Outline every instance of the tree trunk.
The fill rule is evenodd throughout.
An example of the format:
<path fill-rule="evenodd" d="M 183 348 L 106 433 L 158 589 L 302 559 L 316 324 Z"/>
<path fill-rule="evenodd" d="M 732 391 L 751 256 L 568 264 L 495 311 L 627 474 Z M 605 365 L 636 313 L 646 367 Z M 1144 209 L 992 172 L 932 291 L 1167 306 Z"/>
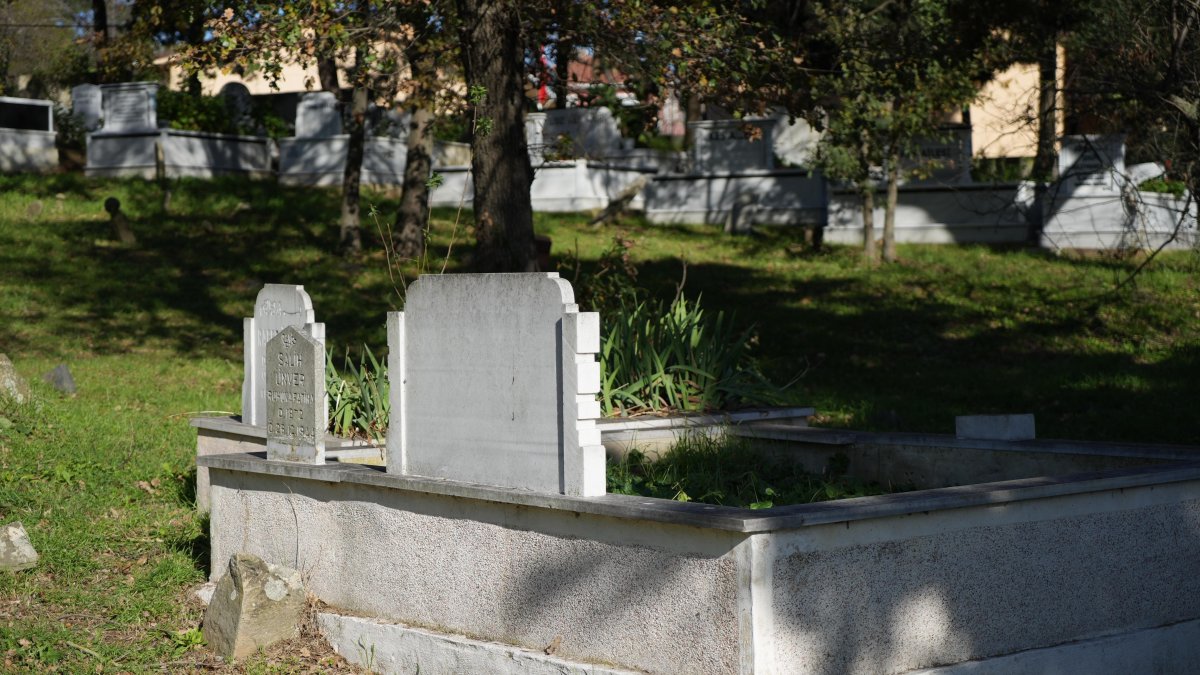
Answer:
<path fill-rule="evenodd" d="M 886 197 L 883 230 L 883 248 L 882 255 L 884 262 L 891 263 L 896 262 L 895 229 L 895 216 L 898 199 L 899 167 L 900 157 L 895 145 L 889 152 L 888 159 L 887 192 Z"/>
<path fill-rule="evenodd" d="M 859 183 L 862 201 L 863 232 L 864 242 L 864 258 L 868 264 L 874 264 L 877 258 L 876 245 L 874 233 L 874 193 L 875 189 L 874 182 L 868 178 Z"/>
<path fill-rule="evenodd" d="M 349 118 L 349 134 L 346 161 L 344 169 L 342 189 L 342 203 L 339 233 L 339 247 L 343 253 L 358 253 L 362 247 L 360 225 L 360 195 L 361 173 L 365 142 L 365 122 L 368 99 L 366 87 L 362 85 L 356 85 L 351 96 L 351 108 Z"/>
<path fill-rule="evenodd" d="M 98 48 L 104 45 L 108 37 L 108 26 L 107 7 L 106 0 L 92 0 L 94 45 Z"/>
<path fill-rule="evenodd" d="M 555 80 L 553 90 L 556 100 L 555 105 L 556 109 L 564 109 L 568 107 L 570 64 L 574 56 L 575 48 L 574 40 L 570 36 L 565 34 L 564 24 L 568 21 L 569 7 L 569 0 L 556 0 L 555 7 L 559 36 L 555 46 Z"/>
<path fill-rule="evenodd" d="M 524 58 L 517 7 L 513 0 L 456 0 L 460 18 L 463 65 L 469 90 L 484 89 L 487 95 L 474 106 L 476 125 L 472 137 L 472 171 L 477 247 L 474 265 L 481 272 L 519 272 L 535 270 L 530 189 L 533 177 L 524 130 Z"/>
<path fill-rule="evenodd" d="M 406 161 L 401 198 L 394 233 L 394 249 L 398 257 L 405 259 L 415 259 L 424 255 L 426 230 L 429 212 L 429 181 L 432 164 L 433 136 L 430 130 L 433 114 L 424 103 L 413 108 L 407 141 Z"/>
<path fill-rule="evenodd" d="M 1049 184 L 1053 179 L 1057 157 L 1055 145 L 1057 138 L 1057 44 L 1052 34 L 1044 44 L 1038 60 L 1039 72 L 1039 86 L 1037 148 L 1033 169 L 1033 178 L 1035 182 L 1035 195 L 1033 207 L 1027 212 L 1028 244 L 1039 245 L 1044 227 L 1044 218 Z"/>
<path fill-rule="evenodd" d="M 318 73 L 321 89 L 332 93 L 340 100 L 341 98 L 341 90 L 338 78 L 336 62 L 333 58 L 320 58 L 317 63 L 318 69 Z"/>
<path fill-rule="evenodd" d="M 694 133 L 693 128 L 689 123 L 701 120 L 701 102 L 700 98 L 697 94 L 691 93 L 687 95 L 685 111 L 685 122 L 684 149 L 690 149 L 694 141 Z"/>

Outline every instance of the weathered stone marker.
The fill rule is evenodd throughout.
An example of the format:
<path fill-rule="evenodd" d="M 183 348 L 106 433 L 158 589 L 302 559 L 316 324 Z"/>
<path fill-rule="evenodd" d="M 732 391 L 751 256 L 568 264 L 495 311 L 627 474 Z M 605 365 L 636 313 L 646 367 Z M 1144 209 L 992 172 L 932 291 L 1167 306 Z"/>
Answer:
<path fill-rule="evenodd" d="M 323 345 L 294 327 L 287 327 L 266 344 L 266 422 L 268 459 L 325 464 L 324 436 L 328 421 L 325 393 L 325 362 Z"/>
<path fill-rule="evenodd" d="M 306 595 L 299 571 L 266 562 L 254 555 L 239 553 L 230 558 L 227 574 L 218 581 L 203 621 L 203 634 L 209 646 L 227 660 L 244 658 L 276 642 L 299 636 L 299 623 L 305 609 Z"/>
<path fill-rule="evenodd" d="M 31 568 L 36 565 L 39 557 L 31 542 L 25 529 L 20 521 L 16 521 L 0 528 L 0 570 L 7 571 L 17 571 Z"/>
<path fill-rule="evenodd" d="M 266 343 L 285 328 L 291 326 L 300 328 L 323 346 L 325 337 L 324 324 L 316 323 L 311 299 L 300 285 L 266 284 L 256 298 L 254 316 L 244 318 L 244 371 L 242 413 L 243 423 L 262 427 L 266 422 Z"/>
<path fill-rule="evenodd" d="M 596 397 L 601 381 L 596 355 L 600 347 L 598 313 L 578 311 L 570 284 L 554 273 L 544 274 L 491 274 L 425 275 L 409 287 L 404 313 L 388 313 L 391 420 L 388 436 L 388 472 L 471 482 L 551 493 L 593 496 L 605 493 L 604 451 L 595 421 L 600 411 Z"/>

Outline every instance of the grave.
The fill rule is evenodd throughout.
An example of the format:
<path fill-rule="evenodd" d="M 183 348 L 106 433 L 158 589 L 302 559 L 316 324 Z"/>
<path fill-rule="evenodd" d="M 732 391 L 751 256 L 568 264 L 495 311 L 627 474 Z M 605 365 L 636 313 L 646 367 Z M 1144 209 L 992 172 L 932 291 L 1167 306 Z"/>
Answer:
<path fill-rule="evenodd" d="M 905 180 L 906 185 L 968 185 L 972 183 L 971 171 L 972 163 L 971 127 L 966 125 L 945 127 L 935 136 L 919 139 L 916 144 L 915 157 L 902 160 L 901 164 L 910 169 L 917 168 L 928 177 Z"/>
<path fill-rule="evenodd" d="M 384 661 L 426 671 L 470 651 L 472 668 L 481 672 L 812 673 L 881 672 L 1127 672 L 1150 663 L 1191 665 L 1200 655 L 1200 585 L 1194 570 L 1200 551 L 1200 469 L 1195 448 L 823 430 L 768 422 L 729 429 L 818 473 L 839 457 L 850 477 L 909 484 L 915 491 L 756 510 L 611 494 L 591 489 L 590 458 L 594 349 L 594 320 L 576 311 L 569 285 L 552 275 L 423 276 L 411 290 L 405 312 L 388 315 L 389 377 L 394 386 L 387 469 L 333 461 L 323 465 L 265 460 L 246 432 L 242 450 L 196 460 L 211 473 L 211 557 L 214 581 L 235 555 L 246 553 L 304 570 L 307 587 L 329 607 L 316 620 L 350 659 L 366 664 L 378 652 Z M 195 420 L 202 444 L 232 432 L 232 423 Z"/>
<path fill-rule="evenodd" d="M 289 326 L 301 329 L 313 339 L 323 344 L 325 339 L 325 324 L 316 322 L 311 298 L 301 285 L 266 284 L 256 297 L 254 316 L 243 318 L 244 360 L 242 407 L 242 422 L 254 426 L 264 426 L 267 422 L 267 372 L 268 342 Z"/>
<path fill-rule="evenodd" d="M 279 179 L 282 184 L 331 186 L 342 184 L 350 137 L 344 131 L 341 105 L 331 92 L 311 92 L 303 95 L 297 109 L 294 137 L 279 139 Z M 373 107 L 369 112 L 362 164 L 361 182 L 365 184 L 386 185 L 402 185 L 407 156 L 408 119 L 406 115 Z"/>
<path fill-rule="evenodd" d="M 0 97 L 0 171 L 8 172 L 19 171 L 46 172 L 57 168 L 59 160 L 54 126 L 53 105 L 51 101 L 9 97 Z"/>
<path fill-rule="evenodd" d="M 531 158 L 535 165 L 541 163 L 548 156 L 552 158 L 561 155 L 563 159 L 619 160 L 632 146 L 632 141 L 623 139 L 616 119 L 608 108 L 604 107 L 557 109 L 542 113 L 529 113 L 526 117 L 526 136 Z"/>
<path fill-rule="evenodd" d="M 324 439 L 328 421 L 325 381 L 326 362 L 323 344 L 292 326 L 288 326 L 267 342 L 265 350 L 266 362 L 266 436 L 267 458 L 271 460 L 296 461 L 317 464 L 325 464 L 325 448 Z"/>
<path fill-rule="evenodd" d="M 777 121 L 773 118 L 747 118 L 739 120 L 715 120 L 692 122 L 688 124 L 693 133 L 694 143 L 690 153 L 692 173 L 706 174 L 737 173 L 757 171 L 769 171 L 774 168 L 774 153 L 773 132 Z"/>
<path fill-rule="evenodd" d="M 92 131 L 100 128 L 103 118 L 103 96 L 101 86 L 92 84 L 84 84 L 73 87 L 71 91 L 72 109 L 72 115 L 77 118 L 85 130 Z"/>
<path fill-rule="evenodd" d="M 165 176 L 171 178 L 186 176 L 207 177 L 230 173 L 261 177 L 270 175 L 270 140 L 263 137 L 160 128 L 157 111 L 157 82 L 138 82 L 101 85 L 103 114 L 102 127 L 88 134 L 86 174 L 90 176 L 138 176 L 149 179 L 157 178 L 158 159 L 161 154 Z"/>

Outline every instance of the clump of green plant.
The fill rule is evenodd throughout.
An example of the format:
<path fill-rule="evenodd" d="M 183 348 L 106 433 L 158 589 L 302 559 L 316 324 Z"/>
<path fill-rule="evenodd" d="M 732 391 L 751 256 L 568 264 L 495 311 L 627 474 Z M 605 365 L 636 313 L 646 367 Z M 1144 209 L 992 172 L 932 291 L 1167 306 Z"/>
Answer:
<path fill-rule="evenodd" d="M 42 408 L 41 404 L 35 401 L 18 402 L 15 398 L 4 393 L 0 393 L 0 441 L 7 437 L 30 436 L 40 424 Z"/>
<path fill-rule="evenodd" d="M 634 449 L 623 459 L 609 462 L 607 469 L 608 492 L 754 509 L 888 493 L 881 485 L 853 480 L 844 475 L 848 465 L 845 456 L 834 456 L 821 476 L 808 473 L 786 460 L 776 459 L 757 450 L 747 440 L 722 434 L 715 437 L 697 434 L 684 437 L 656 461 Z"/>
<path fill-rule="evenodd" d="M 166 120 L 172 129 L 235 134 L 251 134 L 264 133 L 273 138 L 285 136 L 289 133 L 286 122 L 273 111 L 268 104 L 260 100 L 252 101 L 248 114 L 241 116 L 234 113 L 225 97 L 198 95 L 161 89 L 157 95 L 157 111 L 161 119 Z"/>
<path fill-rule="evenodd" d="M 1169 179 L 1165 176 L 1160 176 L 1142 182 L 1137 188 L 1144 192 L 1163 193 L 1172 195 L 1177 198 L 1182 198 L 1186 191 L 1186 183 L 1182 181 Z"/>
<path fill-rule="evenodd" d="M 640 301 L 621 305 L 621 309 L 605 318 L 601 348 L 601 403 L 605 415 L 626 415 L 643 412 L 670 411 L 705 411 L 751 404 L 779 402 L 780 390 L 763 376 L 752 353 L 756 338 L 753 325 L 737 330 L 734 316 L 722 312 L 710 313 L 702 307 L 700 298 L 690 302 L 680 294 L 669 305 L 660 301 Z"/>
<path fill-rule="evenodd" d="M 365 345 L 357 363 L 351 357 L 348 350 L 343 359 L 343 368 L 339 371 L 334 364 L 332 351 L 327 353 L 326 388 L 330 403 L 330 429 L 335 435 L 348 438 L 365 437 L 377 443 L 382 442 L 388 426 L 390 411 L 388 375 L 386 365 L 379 362 Z"/>

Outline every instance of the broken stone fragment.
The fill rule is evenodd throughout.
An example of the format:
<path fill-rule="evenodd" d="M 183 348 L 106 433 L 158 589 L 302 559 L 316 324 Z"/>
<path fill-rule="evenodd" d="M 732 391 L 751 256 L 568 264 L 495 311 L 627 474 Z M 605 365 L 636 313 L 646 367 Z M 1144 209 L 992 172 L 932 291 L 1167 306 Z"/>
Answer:
<path fill-rule="evenodd" d="M 17 373 L 13 364 L 6 354 L 0 353 L 0 397 L 6 396 L 21 404 L 30 400 L 31 394 L 28 383 Z"/>
<path fill-rule="evenodd" d="M 306 607 L 306 597 L 299 571 L 265 562 L 258 557 L 250 554 L 238 553 L 231 557 L 227 574 L 218 581 L 203 621 L 203 634 L 211 649 L 228 660 L 242 659 L 278 641 L 298 637 L 300 622 Z"/>
<path fill-rule="evenodd" d="M 0 570 L 11 571 L 23 570 L 34 567 L 37 563 L 39 557 L 31 542 L 25 529 L 19 520 L 0 528 Z"/>
<path fill-rule="evenodd" d="M 43 379 L 48 382 L 57 390 L 65 394 L 72 395 L 77 391 L 76 384 L 70 371 L 67 365 L 61 364 L 54 368 L 51 372 L 44 374 Z"/>

